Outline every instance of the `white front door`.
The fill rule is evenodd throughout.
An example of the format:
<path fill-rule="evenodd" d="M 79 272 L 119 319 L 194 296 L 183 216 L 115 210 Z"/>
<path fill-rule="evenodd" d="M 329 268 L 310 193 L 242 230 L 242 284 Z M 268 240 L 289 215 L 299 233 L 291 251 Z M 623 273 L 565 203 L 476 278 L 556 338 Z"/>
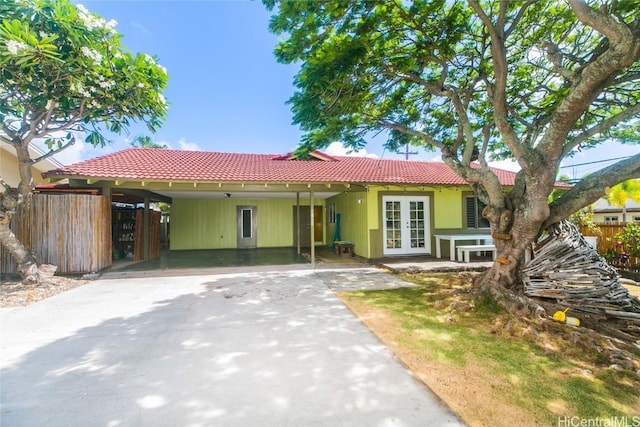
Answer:
<path fill-rule="evenodd" d="M 237 206 L 237 248 L 257 248 L 257 222 L 256 218 L 257 208 L 256 206 Z"/>
<path fill-rule="evenodd" d="M 423 196 L 383 196 L 383 221 L 384 255 L 423 254 L 431 254 L 431 236 L 429 226 L 430 222 L 429 217 L 429 197 Z"/>

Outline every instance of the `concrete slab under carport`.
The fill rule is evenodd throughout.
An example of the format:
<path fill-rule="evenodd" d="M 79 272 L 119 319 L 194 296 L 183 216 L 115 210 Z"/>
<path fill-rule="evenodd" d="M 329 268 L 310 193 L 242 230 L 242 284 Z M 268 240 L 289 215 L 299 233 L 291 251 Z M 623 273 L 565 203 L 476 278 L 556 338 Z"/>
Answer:
<path fill-rule="evenodd" d="M 103 273 L 116 271 L 123 272 L 137 272 L 166 270 L 205 269 L 229 267 L 244 267 L 248 266 L 304 264 L 309 263 L 308 256 L 297 253 L 297 249 L 292 247 L 277 248 L 223 249 L 177 250 L 166 250 L 162 252 L 160 257 L 137 262 L 125 261 L 115 262 L 111 268 L 107 269 Z"/>
<path fill-rule="evenodd" d="M 406 370 L 385 345 L 333 294 L 333 289 L 373 289 L 409 285 L 374 268 L 315 268 L 299 266 L 245 268 L 242 272 L 216 271 L 190 276 L 158 275 L 125 279 L 114 273 L 92 283 L 20 309 L 2 310 L 1 368 L 1 425 L 22 426 L 156 426 L 160 425 L 199 426 L 219 425 L 226 426 L 446 426 L 463 425 L 454 413 Z"/>

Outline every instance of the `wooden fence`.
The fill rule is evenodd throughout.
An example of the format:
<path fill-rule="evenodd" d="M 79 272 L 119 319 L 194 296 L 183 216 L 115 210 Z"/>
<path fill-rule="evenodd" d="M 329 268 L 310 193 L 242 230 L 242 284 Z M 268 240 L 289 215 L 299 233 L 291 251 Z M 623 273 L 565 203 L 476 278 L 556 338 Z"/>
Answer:
<path fill-rule="evenodd" d="M 161 254 L 161 240 L 160 236 L 161 216 L 161 212 L 152 210 L 149 210 L 149 259 L 158 258 Z M 136 221 L 134 245 L 134 261 L 140 261 L 144 259 L 144 209 L 136 209 Z"/>
<path fill-rule="evenodd" d="M 608 222 L 604 223 L 594 223 L 600 229 L 600 235 L 581 226 L 581 233 L 585 236 L 597 236 L 598 238 L 597 250 L 599 254 L 604 255 L 611 251 L 618 252 L 621 248 L 616 247 L 618 240 L 616 237 L 617 234 L 621 233 L 627 224 L 623 222 Z M 640 258 L 636 257 L 631 257 L 629 261 L 631 266 L 640 264 Z"/>
<path fill-rule="evenodd" d="M 27 215 L 17 213 L 12 220 L 11 228 L 22 243 L 37 254 L 39 261 L 57 266 L 58 273 L 82 273 L 95 272 L 112 265 L 111 218 L 111 203 L 109 197 L 81 194 L 34 194 Z M 4 273 L 16 273 L 16 267 L 8 252 L 0 247 L 0 271 Z"/>

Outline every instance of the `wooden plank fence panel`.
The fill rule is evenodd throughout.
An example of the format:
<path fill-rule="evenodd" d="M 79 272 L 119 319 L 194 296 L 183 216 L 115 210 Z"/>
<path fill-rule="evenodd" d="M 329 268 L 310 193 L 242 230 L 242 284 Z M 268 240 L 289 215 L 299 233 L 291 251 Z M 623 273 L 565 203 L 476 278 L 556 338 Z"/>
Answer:
<path fill-rule="evenodd" d="M 149 233 L 150 237 L 149 248 L 149 259 L 159 258 L 161 254 L 161 232 L 160 228 L 161 224 L 161 212 L 152 210 L 149 210 Z M 134 244 L 134 261 L 140 261 L 144 259 L 144 210 L 139 208 L 136 212 L 136 220 Z"/>
<path fill-rule="evenodd" d="M 95 272 L 110 266 L 112 262 L 111 223 L 111 204 L 108 197 L 82 194 L 34 194 L 28 211 L 24 216 L 19 212 L 13 218 L 11 227 L 15 234 L 25 245 L 36 253 L 39 260 L 44 263 L 56 265 L 58 273 L 82 273 Z M 15 264 L 6 251 L 0 253 L 0 266 L 3 272 L 12 273 L 16 271 Z"/>
<path fill-rule="evenodd" d="M 600 232 L 598 236 L 597 250 L 599 254 L 604 255 L 611 251 L 616 251 L 616 245 L 618 241 L 616 235 L 622 232 L 627 224 L 624 222 L 607 222 L 603 223 L 594 223 L 599 228 Z M 582 225 L 580 232 L 585 236 L 596 236 L 596 233 L 592 232 Z M 630 265 L 636 265 L 640 264 L 640 257 L 630 257 Z"/>

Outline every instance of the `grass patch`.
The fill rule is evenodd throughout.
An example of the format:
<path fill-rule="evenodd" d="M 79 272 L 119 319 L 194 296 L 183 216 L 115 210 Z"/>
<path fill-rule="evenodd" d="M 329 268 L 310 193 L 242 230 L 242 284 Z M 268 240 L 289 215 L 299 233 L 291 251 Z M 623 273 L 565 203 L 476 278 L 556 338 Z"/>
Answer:
<path fill-rule="evenodd" d="M 478 313 L 487 314 L 495 314 L 502 313 L 504 309 L 496 295 L 487 290 L 482 291 L 477 293 L 474 297 L 474 303 L 475 308 Z"/>
<path fill-rule="evenodd" d="M 380 291 L 344 292 L 340 296 L 405 363 L 471 425 L 526 425 L 530 423 L 541 425 L 557 425 L 558 417 L 600 418 L 628 416 L 630 420 L 640 416 L 640 376 L 634 372 L 634 366 L 620 372 L 608 368 L 617 349 L 607 348 L 600 337 L 583 328 L 575 328 L 549 321 L 534 323 L 521 314 L 506 313 L 492 293 L 474 294 L 471 290 L 471 274 L 406 274 L 401 277 L 420 286 Z M 636 361 L 635 370 L 640 368 Z"/>

